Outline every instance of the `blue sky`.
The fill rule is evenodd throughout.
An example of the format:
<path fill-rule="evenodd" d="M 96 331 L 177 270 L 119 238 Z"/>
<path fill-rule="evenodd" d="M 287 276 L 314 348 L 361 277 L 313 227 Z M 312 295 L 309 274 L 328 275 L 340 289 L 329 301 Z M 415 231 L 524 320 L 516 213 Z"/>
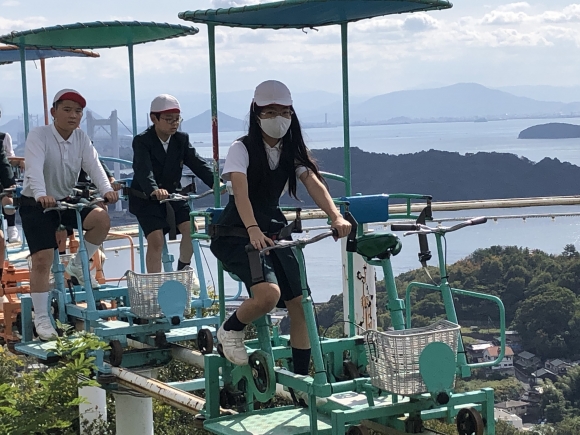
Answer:
<path fill-rule="evenodd" d="M 462 82 L 475 82 L 492 87 L 519 85 L 543 85 L 580 86 L 580 2 L 557 0 L 529 1 L 525 2 L 457 0 L 451 10 L 388 17 L 362 21 L 350 27 L 350 82 L 352 95 L 375 95 L 397 90 Z M 299 30 L 261 31 L 217 28 L 218 89 L 223 92 L 248 91 L 262 80 L 273 78 L 285 81 L 294 92 L 317 90 L 335 93 L 341 92 L 339 27 L 333 26 L 305 33 Z M 71 1 L 51 0 L 0 0 L 0 35 L 16 30 L 86 21 L 125 20 L 156 21 L 187 24 L 176 17 L 179 11 L 245 4 L 249 1 L 207 0 L 182 1 L 118 0 Z M 188 98 L 207 93 L 209 88 L 206 28 L 200 24 L 200 33 L 195 36 L 148 44 L 135 47 L 136 83 L 138 98 L 146 100 L 165 92 Z M 69 86 L 80 90 L 89 99 L 129 100 L 127 54 L 125 49 L 100 49 L 101 59 L 55 59 L 47 61 L 49 95 Z M 0 66 L 0 102 L 6 114 L 20 113 L 20 73 L 18 65 Z M 40 107 L 40 73 L 34 62 L 28 62 L 29 90 L 32 109 Z"/>

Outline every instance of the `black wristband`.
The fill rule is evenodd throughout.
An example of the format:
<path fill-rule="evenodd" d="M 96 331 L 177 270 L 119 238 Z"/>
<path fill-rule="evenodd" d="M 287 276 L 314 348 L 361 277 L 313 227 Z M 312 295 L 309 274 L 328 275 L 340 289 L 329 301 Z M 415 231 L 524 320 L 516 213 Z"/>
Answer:
<path fill-rule="evenodd" d="M 253 225 L 249 225 L 251 226 L 246 227 L 246 231 L 247 230 L 253 227 L 259 227 L 259 225 L 255 224 Z"/>

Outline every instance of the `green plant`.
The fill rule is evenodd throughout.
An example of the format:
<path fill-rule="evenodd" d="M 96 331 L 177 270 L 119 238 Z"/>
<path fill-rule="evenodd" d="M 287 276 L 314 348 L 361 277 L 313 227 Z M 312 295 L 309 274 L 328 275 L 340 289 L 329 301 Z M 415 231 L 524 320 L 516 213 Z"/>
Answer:
<path fill-rule="evenodd" d="M 0 348 L 0 363 L 2 378 L 0 385 L 0 433 L 16 435 L 23 434 L 58 434 L 78 433 L 78 406 L 84 399 L 78 396 L 78 387 L 99 385 L 89 378 L 95 368 L 93 355 L 95 351 L 106 349 L 106 344 L 102 342 L 93 334 L 81 332 L 56 340 L 56 354 L 61 358 L 56 366 L 35 371 L 30 359 L 15 357 Z M 67 334 L 71 334 L 71 327 L 61 326 Z M 12 379 L 7 379 L 8 370 L 12 372 Z"/>

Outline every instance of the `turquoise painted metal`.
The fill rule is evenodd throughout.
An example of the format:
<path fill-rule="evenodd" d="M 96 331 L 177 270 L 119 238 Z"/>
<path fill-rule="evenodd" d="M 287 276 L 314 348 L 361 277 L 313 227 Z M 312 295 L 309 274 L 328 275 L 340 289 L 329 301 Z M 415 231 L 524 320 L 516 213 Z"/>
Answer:
<path fill-rule="evenodd" d="M 410 327 L 411 305 L 399 298 L 392 271 L 391 260 L 401 249 L 401 241 L 393 234 L 384 232 L 361 234 L 356 226 L 346 243 L 351 251 L 356 251 L 372 264 L 383 268 L 388 298 L 387 306 L 395 329 L 410 347 L 407 351 L 418 372 L 382 372 L 385 377 L 397 376 L 419 381 L 420 386 L 406 393 L 377 387 L 372 374 L 366 370 L 373 365 L 368 334 L 340 339 L 328 339 L 318 334 L 312 300 L 307 289 L 306 266 L 303 250 L 307 245 L 333 235 L 330 231 L 307 239 L 281 243 L 278 247 L 294 247 L 299 262 L 303 289 L 302 301 L 312 349 L 313 376 L 297 376 L 292 371 L 289 336 L 280 335 L 267 316 L 256 322 L 257 338 L 245 342 L 251 356 L 249 366 L 235 366 L 216 355 L 205 355 L 206 387 L 205 429 L 217 434 L 232 434 L 244 427 L 248 434 L 287 433 L 337 434 L 354 433 L 363 427 L 388 433 L 389 428 L 405 433 L 431 433 L 422 431 L 424 420 L 444 418 L 451 423 L 462 408 L 466 410 L 462 417 L 478 422 L 480 416 L 488 423 L 480 428 L 484 435 L 494 435 L 493 410 L 493 391 L 489 389 L 456 394 L 453 389 L 456 376 L 469 376 L 470 365 L 462 357 L 456 314 L 450 298 L 444 297 L 449 324 L 455 328 L 456 345 L 431 339 L 428 332 Z M 284 407 L 255 411 L 255 402 L 266 402 L 273 396 L 275 384 L 307 394 L 309 406 L 305 409 Z M 383 213 L 377 213 L 375 209 L 388 207 L 389 195 L 354 197 L 356 215 L 350 218 L 352 222 L 382 222 Z M 417 225 L 392 225 L 393 229 L 439 234 L 473 224 L 469 222 L 447 229 L 441 227 L 434 229 Z M 505 348 L 505 316 L 501 302 L 494 297 L 462 290 L 453 290 L 462 294 L 494 300 L 498 303 L 502 333 L 501 348 Z M 395 194 L 394 197 L 408 201 L 410 211 L 412 201 L 424 200 L 430 208 L 430 196 Z M 206 218 L 206 228 L 221 210 L 209 209 L 204 212 L 192 212 L 192 216 Z M 239 413 L 233 416 L 220 416 L 219 405 L 231 407 Z M 412 339 L 419 335 L 427 344 L 412 353 Z M 347 217 L 350 213 L 348 197 L 338 201 Z M 442 294 L 453 292 L 443 280 L 437 289 Z M 440 268 L 445 268 L 443 249 L 439 243 L 438 249 Z M 421 217 L 409 213 L 399 217 L 407 220 Z M 207 240 L 207 234 L 199 233 L 191 236 Z M 501 361 L 501 357 L 489 365 L 496 365 Z M 211 374 L 221 372 L 221 378 Z M 276 248 L 266 248 L 263 253 Z"/>
<path fill-rule="evenodd" d="M 99 289 L 85 288 L 71 281 L 65 282 L 64 274 L 65 268 L 56 250 L 52 270 L 54 285 L 51 294 L 51 305 L 54 319 L 64 324 L 83 325 L 84 330 L 91 331 L 110 345 L 111 349 L 105 353 L 101 351 L 97 353 L 98 378 L 106 378 L 111 366 L 121 366 L 126 368 L 164 365 L 172 359 L 168 345 L 189 340 L 200 340 L 210 348 L 201 350 L 212 352 L 213 339 L 219 320 L 216 316 L 204 316 L 202 309 L 210 307 L 214 301 L 209 295 L 203 279 L 199 295 L 190 300 L 184 284 L 171 278 L 170 273 L 151 294 L 160 308 L 160 315 L 142 317 L 136 314 L 130 302 L 130 289 L 126 286 L 101 285 Z M 53 342 L 44 343 L 34 340 L 31 315 L 32 305 L 29 296 L 23 295 L 21 300 L 22 316 L 21 343 L 14 344 L 18 352 L 36 357 L 45 362 L 58 358 Z M 79 232 L 79 254 L 82 262 L 84 282 L 90 282 L 89 264 L 83 234 Z M 57 208 L 74 209 L 77 214 L 77 225 L 81 227 L 80 212 L 84 207 L 102 199 L 94 198 L 93 202 L 83 201 L 76 204 L 60 203 Z M 128 346 L 131 339 L 150 348 L 145 351 Z M 200 195 L 187 196 L 191 206 Z M 184 311 L 189 312 L 189 307 L 195 311 L 188 319 L 184 315 Z M 168 272 L 172 271 L 172 263 L 164 265 Z M 105 300 L 114 302 L 110 308 L 104 305 Z M 114 159 L 123 165 L 132 163 L 119 159 Z M 197 265 L 202 270 L 200 258 L 196 258 Z M 197 248 L 196 255 L 200 257 L 199 242 Z M 166 260 L 173 260 L 173 256 L 166 255 Z M 139 250 L 145 250 L 142 243 Z"/>
<path fill-rule="evenodd" d="M 481 422 L 480 413 L 487 422 L 486 427 L 476 427 L 476 433 L 495 434 L 493 418 L 493 392 L 488 389 L 456 395 L 452 390 L 456 374 L 466 376 L 470 373 L 460 340 L 451 289 L 445 279 L 436 289 L 442 293 L 450 328 L 449 336 L 456 339 L 451 343 L 437 341 L 409 352 L 422 385 L 401 394 L 393 387 L 391 391 L 377 388 L 377 382 L 366 377 L 345 380 L 346 374 L 358 370 L 360 375 L 373 368 L 372 354 L 360 336 L 355 336 L 355 327 L 351 324 L 348 339 L 328 340 L 318 336 L 312 303 L 306 291 L 303 295 L 303 305 L 312 347 L 314 375 L 310 377 L 295 376 L 289 369 L 288 337 L 280 336 L 276 327 L 270 327 L 268 316 L 256 323 L 258 339 L 245 342 L 257 357 L 250 361 L 251 370 L 233 366 L 214 355 L 206 355 L 206 390 L 205 428 L 217 434 L 235 433 L 240 430 L 254 434 L 271 433 L 308 433 L 355 434 L 362 430 L 361 422 L 380 432 L 394 429 L 404 433 L 424 433 L 422 421 L 434 418 L 453 419 L 460 407 L 476 406 L 463 411 L 462 419 L 472 418 L 475 423 Z M 300 29 L 336 24 L 341 26 L 344 147 L 345 175 L 324 174 L 329 178 L 345 182 L 345 198 L 338 202 L 346 213 L 353 199 L 351 189 L 348 75 L 348 23 L 366 18 L 397 13 L 449 8 L 452 4 L 446 1 L 316 0 L 290 0 L 234 8 L 181 12 L 178 17 L 189 21 L 208 24 L 210 60 L 210 78 L 212 97 L 212 115 L 217 114 L 216 91 L 214 26 L 218 25 L 259 29 L 295 28 Z M 347 269 L 349 283 L 349 319 L 354 319 L 353 267 L 352 256 L 357 244 L 380 250 L 366 257 L 367 263 L 383 267 L 388 297 L 387 305 L 395 331 L 401 337 L 412 340 L 419 332 L 405 326 L 410 320 L 410 305 L 400 298 L 395 285 L 390 258 L 401 249 L 400 241 L 393 234 L 365 235 L 360 227 L 349 242 Z M 275 382 L 289 388 L 305 392 L 309 398 L 307 411 L 282 408 L 252 412 L 254 400 L 262 401 L 270 398 L 273 393 L 271 368 L 276 360 Z M 421 219 L 411 214 L 411 201 L 426 200 L 430 211 L 430 196 L 398 194 L 390 197 L 406 200 L 407 212 L 386 218 L 395 219 Z M 345 404 L 334 396 L 343 392 L 362 396 L 362 405 Z M 219 416 L 218 399 L 241 412 L 235 416 Z M 199 214 L 206 218 L 206 226 L 221 212 L 216 198 L 215 209 Z M 314 240 L 294 242 L 300 264 L 304 264 L 302 249 Z M 212 118 L 214 138 L 214 165 L 218 162 L 217 120 Z M 223 389 L 208 375 L 222 370 Z M 439 262 L 444 269 L 444 260 L 438 237 Z M 326 405 L 318 406 L 316 398 L 327 398 Z M 303 266 L 300 274 L 305 288 L 306 274 Z M 371 218 L 361 219 L 360 212 L 356 219 L 362 222 L 374 222 Z M 223 277 L 220 273 L 219 287 L 222 296 Z M 397 373 L 380 373 L 387 378 Z M 345 363 L 342 355 L 349 355 Z"/>

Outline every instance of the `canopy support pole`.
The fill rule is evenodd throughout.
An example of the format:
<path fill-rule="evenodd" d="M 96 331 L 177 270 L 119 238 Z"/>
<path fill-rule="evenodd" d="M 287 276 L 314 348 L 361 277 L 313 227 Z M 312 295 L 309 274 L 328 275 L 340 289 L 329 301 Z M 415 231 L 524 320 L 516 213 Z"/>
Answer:
<path fill-rule="evenodd" d="M 346 196 L 352 195 L 351 178 L 350 138 L 349 117 L 349 91 L 348 68 L 348 23 L 341 23 L 342 72 L 343 110 L 343 137 L 344 145 L 343 149 L 344 155 L 344 171 Z M 354 265 L 353 254 L 350 252 L 346 252 L 348 289 L 348 324 L 349 336 L 355 336 L 355 331 L 354 282 Z"/>
<path fill-rule="evenodd" d="M 137 136 L 137 129 L 136 108 L 135 85 L 134 68 L 133 45 L 131 43 L 127 45 L 128 51 L 129 64 L 130 84 L 131 106 L 132 120 L 132 124 L 133 136 Z"/>
<path fill-rule="evenodd" d="M 48 102 L 47 95 L 46 76 L 45 59 L 43 58 L 41 59 L 40 60 L 41 74 L 42 84 L 43 98 L 44 112 L 44 117 L 45 125 L 49 125 Z"/>
<path fill-rule="evenodd" d="M 23 42 L 19 46 L 21 62 L 21 79 L 22 83 L 23 105 L 24 126 L 25 132 L 25 138 L 27 137 L 30 129 L 29 123 L 28 100 L 27 89 L 26 66 L 26 48 Z"/>
<path fill-rule="evenodd" d="M 217 94 L 216 60 L 215 53 L 215 26 L 212 24 L 208 24 L 208 37 L 209 55 L 210 77 L 211 120 L 213 159 L 214 183 L 214 207 L 219 208 L 221 205 L 220 191 L 219 162 L 219 146 L 218 123 Z M 218 294 L 220 321 L 224 321 L 226 313 L 225 308 L 225 290 L 223 266 L 218 260 Z"/>
<path fill-rule="evenodd" d="M 217 95 L 216 59 L 215 58 L 215 26 L 208 23 L 209 64 L 210 62 L 210 87 L 211 109 L 211 121 L 212 139 L 214 174 L 214 207 L 220 207 L 221 203 L 220 198 L 219 181 L 219 145 L 218 122 Z"/>

